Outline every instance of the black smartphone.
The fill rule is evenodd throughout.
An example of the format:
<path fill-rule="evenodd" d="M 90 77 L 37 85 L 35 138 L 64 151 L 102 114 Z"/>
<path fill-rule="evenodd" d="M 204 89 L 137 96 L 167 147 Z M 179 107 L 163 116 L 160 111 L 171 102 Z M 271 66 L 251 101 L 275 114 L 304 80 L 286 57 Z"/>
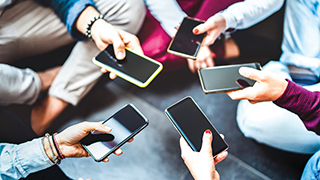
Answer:
<path fill-rule="evenodd" d="M 203 39 L 204 38 L 206 34 L 204 33 L 205 34 L 196 35 L 192 33 L 193 28 L 200 24 L 204 23 L 204 21 L 199 20 L 188 17 L 185 17 L 182 22 L 175 36 L 172 40 L 167 50 L 169 53 L 191 59 L 196 59 L 197 55 L 202 43 Z"/>
<path fill-rule="evenodd" d="M 100 52 L 97 56 L 92 59 L 93 63 L 99 66 L 104 68 L 122 78 L 140 87 L 145 87 L 159 74 L 163 67 L 162 64 L 148 57 L 143 55 L 139 55 L 130 50 L 126 48 L 126 57 L 122 60 L 117 60 L 114 53 L 114 49 L 112 45 L 109 45 L 104 51 Z"/>
<path fill-rule="evenodd" d="M 128 104 L 113 115 L 103 122 L 103 124 L 113 129 L 110 133 L 102 133 L 97 131 L 93 131 L 80 141 L 82 145 L 92 157 L 97 162 L 101 161 L 104 159 L 132 138 L 149 124 L 148 120 L 133 104 Z"/>
<path fill-rule="evenodd" d="M 199 152 L 201 148 L 202 144 L 203 135 L 206 130 L 209 129 L 211 130 L 213 136 L 212 147 L 212 152 L 214 157 L 220 153 L 228 148 L 227 143 L 223 140 L 218 132 L 200 108 L 192 98 L 188 96 L 167 108 L 165 111 L 166 116 L 170 119 L 171 122 L 179 133 L 186 141 L 193 150 Z"/>
<path fill-rule="evenodd" d="M 200 69 L 198 72 L 199 77 L 202 89 L 205 94 L 214 93 L 219 93 L 240 89 L 254 85 L 255 81 L 245 77 L 239 74 L 239 71 L 240 67 L 248 67 L 253 68 L 261 71 L 261 67 L 259 63 L 248 63 L 246 64 L 239 64 L 233 65 L 219 66 L 207 68 Z"/>

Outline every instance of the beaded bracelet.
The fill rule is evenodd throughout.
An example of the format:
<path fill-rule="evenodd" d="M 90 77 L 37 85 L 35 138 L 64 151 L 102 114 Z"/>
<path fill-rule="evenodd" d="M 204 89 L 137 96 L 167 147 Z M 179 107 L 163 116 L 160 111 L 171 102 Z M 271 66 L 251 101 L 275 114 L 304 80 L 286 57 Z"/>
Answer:
<path fill-rule="evenodd" d="M 99 19 L 103 19 L 103 15 L 100 15 L 95 17 L 87 24 L 86 31 L 85 35 L 92 40 L 94 39 L 92 39 L 91 28 L 95 21 L 97 21 Z"/>
<path fill-rule="evenodd" d="M 52 140 L 55 148 L 58 153 L 58 154 L 60 158 L 60 159 L 64 159 L 65 158 L 62 153 L 61 150 L 60 150 L 55 138 L 55 134 L 56 135 L 58 134 L 56 133 L 52 135 Z"/>
<path fill-rule="evenodd" d="M 52 150 L 51 144 L 49 138 L 50 134 L 48 133 L 46 133 L 45 136 L 47 138 L 51 152 L 52 152 L 52 157 L 51 155 L 52 160 L 54 163 L 55 164 L 60 164 L 61 160 L 55 155 L 53 149 Z"/>

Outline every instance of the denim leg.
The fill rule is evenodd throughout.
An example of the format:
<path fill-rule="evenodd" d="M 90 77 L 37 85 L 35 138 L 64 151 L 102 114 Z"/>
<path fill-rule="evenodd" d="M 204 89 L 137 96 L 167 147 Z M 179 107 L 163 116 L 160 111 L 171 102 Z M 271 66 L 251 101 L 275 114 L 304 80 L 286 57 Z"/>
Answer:
<path fill-rule="evenodd" d="M 319 177 L 320 165 L 320 151 L 319 151 L 316 153 L 310 158 L 305 167 L 303 173 L 301 177 L 301 180 L 319 180 L 320 176 Z"/>
<path fill-rule="evenodd" d="M 281 63 L 294 65 L 300 67 L 307 68 L 313 71 L 316 76 L 320 77 L 320 20 L 319 16 L 320 12 L 319 5 L 319 0 L 290 0 L 286 1 L 286 5 L 284 21 L 284 30 L 282 46 L 283 53 L 280 59 Z"/>

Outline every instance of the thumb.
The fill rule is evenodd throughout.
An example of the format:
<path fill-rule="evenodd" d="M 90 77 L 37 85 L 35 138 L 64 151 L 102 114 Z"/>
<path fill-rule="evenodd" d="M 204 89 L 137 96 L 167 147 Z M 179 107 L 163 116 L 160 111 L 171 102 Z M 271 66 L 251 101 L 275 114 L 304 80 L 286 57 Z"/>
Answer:
<path fill-rule="evenodd" d="M 112 129 L 111 128 L 106 126 L 100 122 L 84 122 L 79 124 L 80 128 L 86 132 L 95 131 L 97 131 L 107 133 L 111 132 Z"/>
<path fill-rule="evenodd" d="M 120 60 L 124 59 L 125 57 L 125 45 L 120 36 L 116 36 L 118 37 L 113 37 L 112 41 L 113 41 L 114 52 L 117 59 Z"/>
<path fill-rule="evenodd" d="M 260 81 L 262 79 L 263 75 L 264 75 L 262 71 L 247 67 L 241 67 L 239 70 L 239 74 L 243 76 L 253 80 Z"/>
<path fill-rule="evenodd" d="M 212 138 L 212 133 L 208 128 L 204 133 L 202 142 L 202 146 L 200 152 L 204 152 L 212 154 L 212 147 L 211 147 L 213 136 Z"/>

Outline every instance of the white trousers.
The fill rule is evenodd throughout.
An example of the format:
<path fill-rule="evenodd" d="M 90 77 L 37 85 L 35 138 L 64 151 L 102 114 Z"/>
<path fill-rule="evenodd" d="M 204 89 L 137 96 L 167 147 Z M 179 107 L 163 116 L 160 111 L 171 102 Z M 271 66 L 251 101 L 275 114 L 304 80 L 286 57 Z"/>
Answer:
<path fill-rule="evenodd" d="M 51 51 L 62 46 L 72 43 L 73 39 L 69 35 L 65 26 L 50 8 L 43 7 L 31 0 L 27 0 L 19 3 L 4 12 L 0 18 L 0 62 L 10 64 L 19 59 Z M 91 59 L 99 53 L 98 49 L 92 41 L 77 42 L 71 53 L 58 74 L 49 90 L 49 95 L 63 100 L 75 106 L 87 93 L 91 89 L 101 76 L 100 68 L 92 63 Z M 96 5 L 107 21 L 120 29 L 136 34 L 142 25 L 146 11 L 143 0 L 95 0 Z M 15 92 L 12 87 L 8 87 L 10 91 Z"/>

